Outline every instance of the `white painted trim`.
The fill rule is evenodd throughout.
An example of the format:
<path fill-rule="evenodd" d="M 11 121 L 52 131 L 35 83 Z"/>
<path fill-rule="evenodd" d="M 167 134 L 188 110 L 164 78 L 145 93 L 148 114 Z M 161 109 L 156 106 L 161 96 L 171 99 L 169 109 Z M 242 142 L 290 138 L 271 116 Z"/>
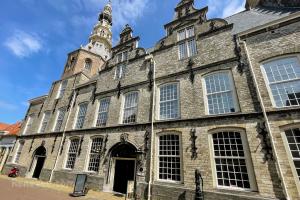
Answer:
<path fill-rule="evenodd" d="M 276 82 L 271 84 L 268 79 L 264 65 L 269 63 L 272 62 L 279 61 L 283 59 L 291 58 L 295 58 L 298 59 L 298 63 L 300 66 L 300 54 L 289 54 L 291 55 L 286 55 L 280 56 L 270 59 L 267 60 L 261 63 L 260 68 L 261 71 L 263 76 L 269 96 L 270 99 L 273 107 L 276 108 L 284 108 L 299 107 L 299 105 L 295 105 L 279 107 L 277 106 L 273 95 L 272 92 L 270 85 L 283 83 L 281 82 Z M 289 81 L 284 81 L 287 82 L 293 82 L 297 80 L 287 80 Z"/>
<path fill-rule="evenodd" d="M 204 100 L 205 110 L 205 114 L 208 115 L 225 115 L 229 113 L 236 113 L 241 111 L 241 110 L 238 97 L 233 75 L 231 70 L 230 69 L 226 69 L 224 70 L 219 70 L 204 74 L 203 76 L 202 74 L 202 84 Z M 210 114 L 209 112 L 209 108 L 208 103 L 206 83 L 205 79 L 206 77 L 214 74 L 218 74 L 219 73 L 227 73 L 229 78 L 233 100 L 233 103 L 235 108 L 235 112 L 222 113 L 218 114 Z"/>
<path fill-rule="evenodd" d="M 281 129 L 280 132 L 283 142 L 287 155 L 288 161 L 290 165 L 294 179 L 296 187 L 297 187 L 298 193 L 300 196 L 300 183 L 298 175 L 296 169 L 293 159 L 292 155 L 291 154 L 291 150 L 288 143 L 285 131 L 290 130 L 288 129 L 292 129 L 299 128 L 300 130 L 300 124 L 290 124 L 292 125 L 285 126 L 284 129 Z"/>
<path fill-rule="evenodd" d="M 130 91 L 125 93 L 121 95 L 121 106 L 119 118 L 119 124 L 130 124 L 137 123 L 138 121 L 139 104 L 139 101 L 140 97 L 139 99 L 140 91 L 138 90 L 132 90 L 134 91 Z M 125 104 L 126 96 L 130 94 L 132 94 L 133 93 L 137 93 L 137 98 L 136 115 L 136 121 L 131 123 L 123 123 L 124 115 L 125 108 Z"/>
<path fill-rule="evenodd" d="M 255 174 L 252 162 L 250 148 L 249 150 L 249 145 L 247 137 L 246 132 L 244 129 L 236 127 L 221 127 L 216 129 L 208 130 L 209 147 L 211 158 L 212 173 L 213 181 L 213 185 L 215 188 L 231 190 L 244 191 L 256 191 L 258 190 L 256 182 Z M 247 173 L 249 178 L 250 185 L 250 189 L 246 189 L 237 187 L 230 187 L 222 186 L 218 185 L 215 159 L 214 150 L 213 139 L 212 135 L 219 132 L 228 132 L 226 131 L 231 132 L 229 131 L 241 133 L 240 134 L 242 139 L 242 143 L 244 152 L 244 158 L 246 162 Z"/>
<path fill-rule="evenodd" d="M 183 156 L 183 152 L 182 137 L 182 133 L 177 131 L 166 131 L 164 132 L 160 132 L 156 133 L 155 138 L 156 142 L 155 149 L 155 159 L 156 161 L 154 165 L 156 170 L 154 172 L 155 176 L 155 180 L 158 182 L 178 184 L 183 184 L 184 182 L 184 175 Z M 176 181 L 161 179 L 159 177 L 159 137 L 164 135 L 177 135 L 179 136 L 179 140 L 180 162 L 180 181 Z"/>
<path fill-rule="evenodd" d="M 158 120 L 165 121 L 179 119 L 181 118 L 181 96 L 180 87 L 181 85 L 179 80 L 177 81 L 175 81 L 164 83 L 157 85 L 157 89 L 156 104 L 156 114 L 155 118 Z M 178 104 L 178 117 L 176 118 L 161 119 L 160 116 L 160 97 L 161 87 L 169 85 L 175 85 L 175 84 L 177 85 L 177 89 L 178 99 L 177 98 Z"/>

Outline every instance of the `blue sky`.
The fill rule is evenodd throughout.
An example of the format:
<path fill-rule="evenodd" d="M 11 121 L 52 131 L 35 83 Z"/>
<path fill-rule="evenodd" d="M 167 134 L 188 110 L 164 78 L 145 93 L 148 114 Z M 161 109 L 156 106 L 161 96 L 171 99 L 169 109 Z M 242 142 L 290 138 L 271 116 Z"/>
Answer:
<path fill-rule="evenodd" d="M 108 0 L 2 0 L 0 10 L 0 114 L 0 122 L 12 123 L 23 119 L 28 106 L 28 100 L 41 95 L 47 94 L 53 81 L 58 80 L 60 76 L 67 57 L 67 53 L 77 49 L 82 44 L 86 44 L 93 26 L 96 22 L 98 14 Z M 113 42 L 118 41 L 119 34 L 126 23 L 130 24 L 134 30 L 134 35 L 138 35 L 141 37 L 140 46 L 147 48 L 152 47 L 164 34 L 163 25 L 172 20 L 174 13 L 174 8 L 180 0 L 112 0 L 113 4 Z M 225 17 L 240 11 L 244 8 L 245 0 L 195 0 L 197 9 L 209 5 L 209 18 L 218 17 Z"/>

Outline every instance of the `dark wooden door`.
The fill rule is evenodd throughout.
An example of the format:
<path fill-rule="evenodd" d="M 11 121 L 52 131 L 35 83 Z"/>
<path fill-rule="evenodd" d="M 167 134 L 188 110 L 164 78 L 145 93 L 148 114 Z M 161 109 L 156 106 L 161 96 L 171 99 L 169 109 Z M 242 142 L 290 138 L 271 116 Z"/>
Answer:
<path fill-rule="evenodd" d="M 33 174 L 33 178 L 37 178 L 38 179 L 40 177 L 41 171 L 43 167 L 45 161 L 45 157 L 39 157 L 38 156 L 37 161 L 34 173 Z"/>
<path fill-rule="evenodd" d="M 135 177 L 135 161 L 133 160 L 116 160 L 115 167 L 114 185 L 113 190 L 120 193 L 126 194 L 127 190 L 127 184 L 129 180 L 131 180 L 133 181 Z"/>

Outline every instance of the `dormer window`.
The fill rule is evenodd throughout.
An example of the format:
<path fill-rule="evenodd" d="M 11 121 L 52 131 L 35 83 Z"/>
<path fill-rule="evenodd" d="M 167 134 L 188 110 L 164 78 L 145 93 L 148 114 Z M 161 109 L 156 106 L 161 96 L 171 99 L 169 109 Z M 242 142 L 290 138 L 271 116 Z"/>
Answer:
<path fill-rule="evenodd" d="M 128 51 L 124 51 L 122 52 L 117 54 L 117 63 L 121 63 L 122 62 L 127 61 L 128 57 Z"/>
<path fill-rule="evenodd" d="M 178 43 L 179 56 L 179 60 L 183 59 L 196 55 L 197 53 L 196 43 L 195 36 L 194 26 L 191 26 L 184 29 L 178 31 L 177 37 Z"/>
<path fill-rule="evenodd" d="M 92 60 L 88 58 L 85 60 L 85 67 L 84 65 L 85 70 L 86 70 L 90 71 L 92 67 Z"/>

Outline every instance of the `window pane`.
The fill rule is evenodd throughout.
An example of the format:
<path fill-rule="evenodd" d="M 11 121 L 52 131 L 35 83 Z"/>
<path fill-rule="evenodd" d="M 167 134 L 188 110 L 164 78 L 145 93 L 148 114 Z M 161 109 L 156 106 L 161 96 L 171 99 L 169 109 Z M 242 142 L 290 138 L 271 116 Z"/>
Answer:
<path fill-rule="evenodd" d="M 19 144 L 17 152 L 15 157 L 15 161 L 13 162 L 18 163 L 19 163 L 20 155 L 21 157 L 22 150 L 24 146 L 24 141 L 19 141 Z"/>
<path fill-rule="evenodd" d="M 97 172 L 99 171 L 100 159 L 101 152 L 102 148 L 102 144 L 103 140 L 102 138 L 94 138 L 92 141 L 92 143 L 90 151 L 90 156 L 89 160 L 88 171 L 93 171 Z"/>
<path fill-rule="evenodd" d="M 108 99 L 104 99 L 100 100 L 100 102 L 98 116 L 96 124 L 96 126 L 105 126 L 107 121 L 108 116 L 108 112 L 110 100 Z"/>
<path fill-rule="evenodd" d="M 50 116 L 50 112 L 48 111 L 44 113 L 43 119 L 40 130 L 40 133 L 44 133 L 47 127 L 49 120 Z"/>
<path fill-rule="evenodd" d="M 242 188 L 250 188 L 248 173 L 246 163 L 245 153 L 244 152 L 243 145 L 238 145 L 242 143 L 241 136 L 239 132 L 221 132 L 213 134 L 214 154 L 216 166 L 217 180 L 219 186 L 235 187 Z"/>
<path fill-rule="evenodd" d="M 164 120 L 165 119 L 175 119 L 179 117 L 179 99 L 178 88 L 177 84 L 166 84 L 168 85 L 161 86 L 160 89 L 160 119 Z"/>
<path fill-rule="evenodd" d="M 291 153 L 291 154 L 298 177 L 299 181 L 300 179 L 300 129 L 298 128 L 294 128 L 296 129 L 290 129 L 286 131 L 285 131 L 287 139 Z"/>
<path fill-rule="evenodd" d="M 228 72 L 218 72 L 220 73 L 215 73 L 211 75 L 206 76 L 205 79 L 207 98 L 209 114 L 223 114 L 227 113 L 236 112 L 235 104 L 234 103 L 233 88 L 231 83 L 230 82 L 230 76 Z"/>
<path fill-rule="evenodd" d="M 188 53 L 187 55 L 187 48 L 186 43 L 181 43 L 181 45 L 180 43 L 178 47 L 179 49 L 179 59 L 183 59 L 187 57 Z"/>
<path fill-rule="evenodd" d="M 189 40 L 187 43 L 188 47 L 189 57 L 193 56 L 197 54 L 196 43 L 195 39 L 191 39 L 193 40 Z"/>
<path fill-rule="evenodd" d="M 181 40 L 185 39 L 186 35 L 185 33 L 185 29 L 178 31 L 178 41 L 182 41 Z"/>
<path fill-rule="evenodd" d="M 66 168 L 71 169 L 73 169 L 75 164 L 76 159 L 78 151 L 79 141 L 79 139 L 72 139 L 70 142 L 70 148 L 69 146 L 68 156 L 66 164 Z"/>
<path fill-rule="evenodd" d="M 167 134 L 169 135 L 163 135 L 159 137 L 159 179 L 175 181 L 180 181 L 181 179 L 181 169 L 180 150 L 180 146 L 179 135 Z"/>
<path fill-rule="evenodd" d="M 295 106 L 300 105 L 300 64 L 296 56 L 291 58 L 286 58 L 278 60 L 273 61 L 263 65 L 270 87 L 275 103 L 277 107 L 282 107 Z"/>
<path fill-rule="evenodd" d="M 58 95 L 58 98 L 62 98 L 63 97 L 67 86 L 68 80 L 64 80 L 63 82 L 62 80 L 60 87 Z"/>
<path fill-rule="evenodd" d="M 130 93 L 125 96 L 124 108 L 123 123 L 125 124 L 132 123 L 136 122 L 137 108 L 137 101 L 138 93 L 136 92 L 132 92 L 134 93 Z"/>
<path fill-rule="evenodd" d="M 87 108 L 88 104 L 86 103 L 82 103 L 84 104 L 80 104 L 79 107 L 78 113 L 77 120 L 75 128 L 77 129 L 81 129 L 83 127 L 85 119 Z"/>
<path fill-rule="evenodd" d="M 190 27 L 188 27 L 186 31 L 187 37 L 187 38 L 192 37 L 195 35 L 194 31 L 194 27 L 192 26 Z"/>
<path fill-rule="evenodd" d="M 64 118 L 66 109 L 65 111 L 65 108 L 63 108 L 58 110 L 58 114 L 56 124 L 54 130 L 55 131 L 57 132 L 61 130 L 62 125 Z"/>

